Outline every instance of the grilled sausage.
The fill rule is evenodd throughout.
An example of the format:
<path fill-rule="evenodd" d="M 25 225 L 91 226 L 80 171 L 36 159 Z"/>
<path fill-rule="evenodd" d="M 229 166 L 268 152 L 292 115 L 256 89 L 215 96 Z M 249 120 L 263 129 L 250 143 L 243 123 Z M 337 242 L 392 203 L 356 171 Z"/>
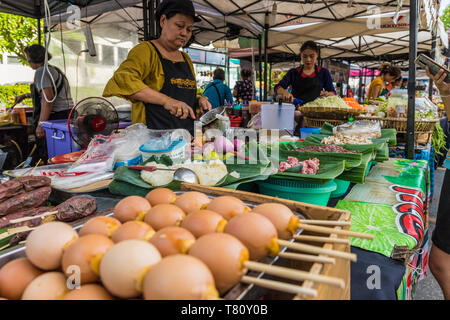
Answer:
<path fill-rule="evenodd" d="M 3 228 L 8 226 L 15 227 L 19 226 L 19 224 L 11 224 L 10 221 L 11 220 L 38 215 L 46 212 L 50 212 L 54 210 L 54 207 L 39 207 L 37 208 L 29 209 L 24 211 L 14 212 L 16 213 L 9 214 L 0 218 L 0 228 Z"/>
<path fill-rule="evenodd" d="M 47 177 L 43 176 L 23 176 L 25 177 L 20 177 L 16 178 L 23 186 L 26 192 L 32 191 L 32 190 L 51 185 L 51 179 Z"/>
<path fill-rule="evenodd" d="M 0 204 L 0 217 L 8 214 L 17 212 L 21 210 L 35 208 L 40 206 L 46 202 L 51 193 L 51 186 L 45 186 L 20 195 L 16 196 L 5 201 Z"/>
<path fill-rule="evenodd" d="M 14 179 L 1 184 L 0 185 L 0 201 L 3 201 L 8 199 L 14 196 L 24 193 L 23 186 L 21 182 L 16 179 Z"/>
<path fill-rule="evenodd" d="M 55 215 L 59 221 L 70 222 L 85 217 L 94 213 L 97 209 L 97 205 L 95 199 L 89 197 L 81 196 L 75 196 L 57 206 L 56 209 L 59 212 Z"/>

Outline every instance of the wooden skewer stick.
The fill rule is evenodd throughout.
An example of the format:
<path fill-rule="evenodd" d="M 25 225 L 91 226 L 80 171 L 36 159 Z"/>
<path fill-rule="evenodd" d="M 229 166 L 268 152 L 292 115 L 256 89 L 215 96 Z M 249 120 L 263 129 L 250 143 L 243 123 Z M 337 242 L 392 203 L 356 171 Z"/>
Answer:
<path fill-rule="evenodd" d="M 319 226 L 307 225 L 300 223 L 299 222 L 298 227 L 304 230 L 322 233 L 333 234 L 348 236 L 372 240 L 374 239 L 374 236 L 370 234 L 361 233 L 344 230 L 343 230 L 332 228 L 323 227 Z"/>
<path fill-rule="evenodd" d="M 23 227 L 11 228 L 1 234 L 0 235 L 0 240 L 8 237 L 15 234 L 23 232 L 30 231 L 34 230 L 36 228 L 31 228 L 27 226 L 21 226 Z"/>
<path fill-rule="evenodd" d="M 350 243 L 349 239 L 344 239 L 334 238 L 324 237 L 305 235 L 294 235 L 293 237 L 295 240 L 306 241 L 321 242 L 330 243 L 349 244 L 351 244 Z"/>
<path fill-rule="evenodd" d="M 320 254 L 324 254 L 333 257 L 347 259 L 352 261 L 356 261 L 358 257 L 354 254 L 329 249 L 325 249 L 320 247 L 313 246 L 300 243 L 292 243 L 288 241 L 278 239 L 278 241 L 279 245 L 287 247 L 292 249 L 309 253 Z"/>
<path fill-rule="evenodd" d="M 286 258 L 286 259 L 302 261 L 310 262 L 327 263 L 334 264 L 337 262 L 334 258 L 319 256 L 304 254 L 295 253 L 287 252 L 283 252 L 285 253 L 280 253 L 277 255 L 281 258 Z"/>
<path fill-rule="evenodd" d="M 263 287 L 284 292 L 295 294 L 302 294 L 313 298 L 317 297 L 317 290 L 312 289 L 308 288 L 304 288 L 300 286 L 281 282 L 271 280 L 263 279 L 247 276 L 243 276 L 240 281 L 248 284 L 252 284 Z"/>
<path fill-rule="evenodd" d="M 248 269 L 267 273 L 268 274 L 278 276 L 283 278 L 302 281 L 307 280 L 322 283 L 341 288 L 345 288 L 345 283 L 343 279 L 321 275 L 298 270 L 291 269 L 289 268 L 265 264 L 252 261 L 247 261 L 243 264 Z"/>
<path fill-rule="evenodd" d="M 301 220 L 300 222 L 303 224 L 323 225 L 340 226 L 350 226 L 351 224 L 351 222 L 347 221 L 342 221 L 324 220 Z"/>
<path fill-rule="evenodd" d="M 40 217 L 40 218 L 44 219 L 43 218 L 50 215 L 54 215 L 58 213 L 58 211 L 53 211 L 51 212 L 46 212 L 38 215 L 25 217 L 11 220 L 9 222 L 12 224 L 23 222 L 35 219 Z"/>

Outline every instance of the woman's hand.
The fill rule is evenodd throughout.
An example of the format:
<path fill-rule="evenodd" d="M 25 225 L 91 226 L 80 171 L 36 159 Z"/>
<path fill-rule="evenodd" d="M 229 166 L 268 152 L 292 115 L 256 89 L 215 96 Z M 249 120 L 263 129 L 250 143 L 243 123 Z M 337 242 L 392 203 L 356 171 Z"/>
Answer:
<path fill-rule="evenodd" d="M 39 124 L 36 129 L 36 133 L 35 131 L 36 137 L 40 139 L 45 137 L 45 131 L 41 125 Z"/>
<path fill-rule="evenodd" d="M 184 102 L 169 98 L 164 104 L 163 107 L 167 110 L 173 115 L 180 118 L 181 119 L 186 119 L 189 115 L 192 119 L 196 119 L 193 109 L 185 103 Z"/>
<path fill-rule="evenodd" d="M 201 96 L 200 98 L 199 96 L 198 102 L 200 109 L 204 113 L 211 110 L 212 108 L 212 106 L 207 97 Z"/>
<path fill-rule="evenodd" d="M 335 95 L 335 93 L 331 91 L 321 91 L 320 94 L 321 97 L 326 97 Z"/>
<path fill-rule="evenodd" d="M 427 66 L 426 68 L 426 72 L 429 78 L 432 79 L 434 83 L 438 89 L 441 96 L 450 96 L 450 83 L 445 82 L 446 74 L 446 73 L 443 69 L 439 70 L 437 74 L 433 76 L 430 72 L 429 68 Z"/>
<path fill-rule="evenodd" d="M 294 99 L 293 95 L 287 90 L 282 88 L 280 88 L 277 93 L 279 98 L 280 96 L 284 102 L 288 103 L 292 103 Z"/>

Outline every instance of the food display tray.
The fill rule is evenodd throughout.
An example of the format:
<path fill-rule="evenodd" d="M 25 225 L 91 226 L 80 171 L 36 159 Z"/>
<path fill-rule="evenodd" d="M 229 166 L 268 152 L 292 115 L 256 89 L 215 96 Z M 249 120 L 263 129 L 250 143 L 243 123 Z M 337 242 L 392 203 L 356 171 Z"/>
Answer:
<path fill-rule="evenodd" d="M 284 279 L 283 282 L 299 285 L 305 288 L 316 289 L 318 293 L 316 300 L 350 300 L 350 260 L 335 257 L 336 263 L 334 264 L 288 260 L 278 257 L 266 257 L 260 261 L 266 264 L 292 268 L 318 275 L 323 275 L 341 278 L 346 283 L 344 288 L 333 287 L 307 280 L 302 282 Z M 250 208 L 259 204 L 273 202 L 286 205 L 301 219 L 311 219 L 345 221 L 350 221 L 350 213 L 346 211 L 262 195 L 248 192 L 212 187 L 207 187 L 195 184 L 181 183 L 181 191 L 176 192 L 177 195 L 190 191 L 203 192 L 211 198 L 225 195 L 237 197 L 246 203 Z M 261 299 L 272 300 L 311 299 L 300 295 L 285 293 L 260 287 L 250 284 L 239 283 L 221 297 L 226 300 L 257 300 Z M 0 255 L 0 267 L 12 260 L 25 256 L 25 248 L 23 244 L 4 250 Z M 322 243 L 302 241 L 303 243 L 329 249 L 350 253 L 350 245 L 338 243 Z M 272 280 L 277 279 L 263 272 L 249 271 L 246 275 L 254 277 Z M 76 231 L 93 216 L 89 216 L 71 225 Z M 109 199 L 95 198 L 106 202 L 111 209 L 120 199 Z M 324 235 L 299 229 L 296 234 L 309 235 Z M 107 216 L 113 215 L 112 209 L 95 214 Z M 292 252 L 288 249 L 280 247 L 281 252 Z M 326 236 L 333 239 L 338 238 L 336 234 Z M 338 229 L 350 229 L 347 227 L 334 227 Z"/>

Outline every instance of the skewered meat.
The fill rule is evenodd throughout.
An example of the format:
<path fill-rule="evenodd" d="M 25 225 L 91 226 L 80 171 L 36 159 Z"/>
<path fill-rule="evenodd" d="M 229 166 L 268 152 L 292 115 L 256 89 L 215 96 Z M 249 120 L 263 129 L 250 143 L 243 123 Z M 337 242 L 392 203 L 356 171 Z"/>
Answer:
<path fill-rule="evenodd" d="M 51 186 L 45 186 L 20 195 L 16 196 L 5 201 L 0 204 L 0 216 L 2 216 L 22 210 L 26 209 L 35 208 L 40 206 L 46 202 L 51 193 Z"/>
<path fill-rule="evenodd" d="M 19 224 L 11 224 L 9 220 L 13 220 L 26 217 L 38 215 L 47 212 L 53 211 L 54 207 L 37 207 L 39 208 L 28 209 L 30 210 L 20 211 L 15 213 L 9 214 L 1 218 L 0 219 L 0 228 L 3 228 L 8 226 L 15 227 L 19 226 Z"/>
<path fill-rule="evenodd" d="M 81 196 L 75 196 L 62 203 L 55 208 L 59 212 L 55 214 L 59 221 L 70 222 L 92 214 L 97 210 L 97 205 L 95 199 L 89 197 Z"/>
<path fill-rule="evenodd" d="M 0 201 L 2 201 L 10 198 L 19 194 L 24 193 L 23 186 L 21 182 L 15 179 L 14 179 L 1 184 L 0 185 Z"/>
<path fill-rule="evenodd" d="M 21 177 L 15 178 L 21 183 L 22 183 L 23 187 L 27 193 L 28 192 L 31 191 L 35 189 L 51 185 L 51 179 L 47 177 L 41 176 L 23 176 L 25 177 Z"/>
<path fill-rule="evenodd" d="M 356 151 L 352 150 L 348 150 L 340 146 L 336 145 L 324 145 L 320 146 L 313 146 L 303 147 L 295 149 L 295 151 L 314 152 L 320 152 L 339 153 L 359 153 Z"/>

